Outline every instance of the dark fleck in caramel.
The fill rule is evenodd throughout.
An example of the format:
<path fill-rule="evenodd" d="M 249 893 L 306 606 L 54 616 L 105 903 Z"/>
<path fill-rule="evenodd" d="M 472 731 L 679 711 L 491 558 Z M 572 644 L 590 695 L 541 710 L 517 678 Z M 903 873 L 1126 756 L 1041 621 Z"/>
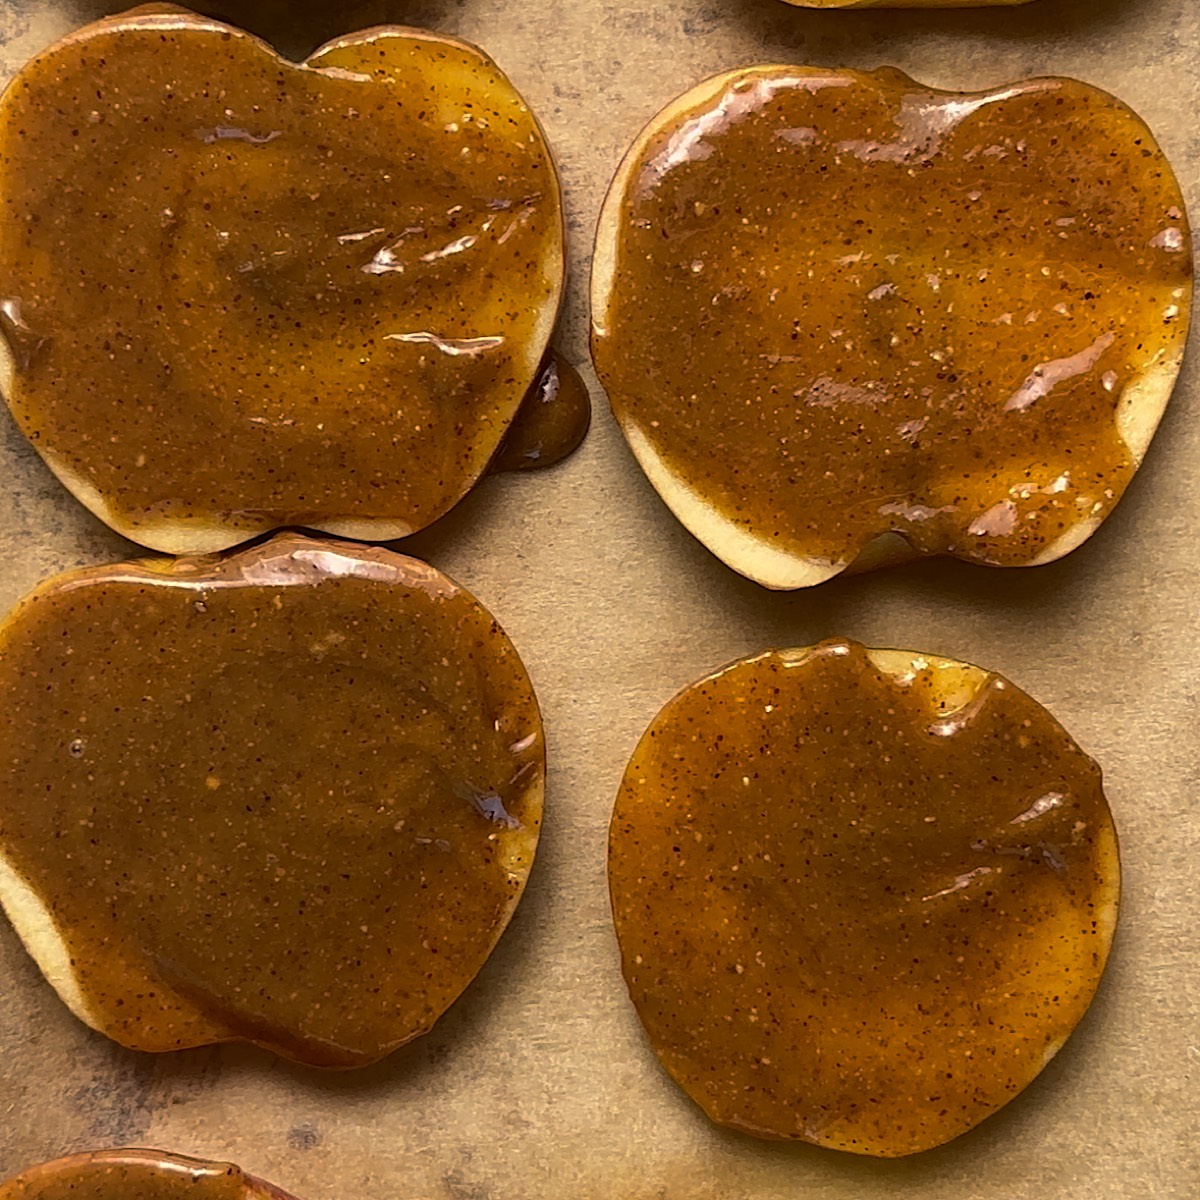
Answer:
<path fill-rule="evenodd" d="M 286 523 L 382 538 L 411 533 L 447 511 L 482 474 L 537 375 L 563 286 L 562 221 L 556 173 L 537 121 L 496 65 L 471 46 L 416 30 L 384 27 L 344 37 L 297 66 L 245 33 L 180 10 L 144 11 L 91 24 L 32 60 L 0 101 L 0 328 L 11 349 L 10 407 L 23 432 L 82 500 L 129 537 L 165 550 L 216 549 Z"/>
<path fill-rule="evenodd" d="M 586 436 L 591 421 L 591 402 L 586 386 L 576 369 L 556 351 L 547 357 L 537 381 L 522 405 L 491 466 L 493 472 L 523 471 L 555 465 L 573 452 Z"/>
<path fill-rule="evenodd" d="M 682 489 L 716 511 L 716 524 L 680 514 L 712 550 L 756 578 L 755 566 L 728 542 L 740 536 L 781 554 L 839 570 L 879 535 L 897 533 L 916 551 L 999 565 L 1025 565 L 1067 552 L 1111 510 L 1137 467 L 1174 381 L 1185 340 L 1191 301 L 1191 240 L 1178 184 L 1146 125 L 1122 103 L 1096 88 L 1066 79 L 1039 79 L 980 93 L 936 92 L 891 69 L 871 73 L 763 66 L 704 83 L 654 122 L 622 167 L 601 221 L 594 286 L 594 360 L 617 417 L 642 458 L 657 457 Z"/>
<path fill-rule="evenodd" d="M 896 1157 L 938 1145 L 974 1126 L 1028 1085 L 1081 1018 L 1097 985 L 1111 943 L 1119 885 L 1116 840 L 1098 769 L 1043 707 L 1001 678 L 961 664 L 830 641 L 807 651 L 773 652 L 739 662 L 685 689 L 655 717 L 626 770 L 609 832 L 609 879 L 625 977 L 650 1041 L 667 1070 L 713 1120 L 762 1137 L 798 1139 L 857 1153 Z"/>
<path fill-rule="evenodd" d="M 431 567 L 386 550 L 283 535 L 232 556 L 129 563 L 66 574 L 43 585 L 18 607 L 0 632 L 0 861 L 41 900 L 64 947 L 46 944 L 9 880 L 0 897 L 35 959 L 79 1016 L 126 1047 L 158 1051 L 238 1038 L 312 1065 L 346 1067 L 369 1063 L 428 1029 L 480 969 L 514 909 L 531 865 L 541 813 L 544 749 L 537 702 L 517 653 L 493 619 L 472 597 Z M 66 953 L 71 963 L 67 988 L 54 976 Z"/>
<path fill-rule="evenodd" d="M 203 1161 L 155 1150 L 120 1149 L 86 1153 L 42 1164 L 0 1183 L 0 1200 L 185 1200 L 293 1200 L 279 1188 L 248 1175 L 233 1164 Z"/>

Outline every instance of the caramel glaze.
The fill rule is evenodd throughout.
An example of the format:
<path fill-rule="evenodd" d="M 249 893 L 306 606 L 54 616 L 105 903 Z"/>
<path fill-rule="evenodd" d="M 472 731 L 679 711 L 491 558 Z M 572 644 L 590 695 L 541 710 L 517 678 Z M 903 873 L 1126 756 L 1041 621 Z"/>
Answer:
<path fill-rule="evenodd" d="M 540 374 L 503 441 L 490 468 L 494 473 L 539 469 L 555 465 L 571 454 L 580 444 L 588 432 L 591 419 L 591 403 L 587 388 L 577 370 L 560 353 L 552 352 L 545 361 Z"/>
<path fill-rule="evenodd" d="M 611 823 L 608 872 L 625 977 L 651 1043 L 669 1073 L 715 1121 L 763 1137 L 790 1138 L 875 1156 L 903 1155 L 939 1144 L 963 1132 L 1009 1100 L 1035 1076 L 1081 1017 L 1097 985 L 1110 945 L 1119 877 L 1114 831 L 1097 768 L 1042 706 L 999 677 L 942 661 L 894 678 L 856 643 L 828 642 L 804 652 L 773 652 L 740 662 L 684 690 L 654 719 L 627 768 Z M 949 704 L 939 678 L 972 671 L 978 685 Z"/>
<path fill-rule="evenodd" d="M 563 230 L 556 173 L 538 123 L 497 67 L 473 47 L 416 30 L 383 27 L 342 38 L 296 66 L 244 32 L 181 11 L 150 9 L 89 25 L 34 59 L 11 84 L 0 106 L 0 327 L 13 347 L 8 400 L 20 428 L 78 495 L 137 540 L 171 550 L 176 525 L 205 529 L 214 548 L 286 523 L 332 528 L 354 521 L 390 522 L 385 538 L 418 529 L 446 511 L 482 474 L 536 375 L 561 295 Z"/>
<path fill-rule="evenodd" d="M 429 566 L 391 552 L 285 534 L 224 559 L 188 558 L 88 569 L 48 581 L 17 608 L 0 634 L 0 855 L 45 905 L 70 955 L 84 1019 L 126 1047 L 158 1051 L 239 1038 L 313 1065 L 343 1067 L 367 1064 L 428 1029 L 480 969 L 517 903 L 533 857 L 541 811 L 544 753 L 537 703 L 517 653 L 491 616 L 464 591 Z M 42 968 L 52 974 L 6 899 L 6 906 Z"/>
<path fill-rule="evenodd" d="M 870 73 L 782 67 L 752 68 L 674 112 L 628 165 L 617 203 L 614 275 L 607 311 L 596 313 L 595 364 L 621 425 L 638 429 L 685 484 L 735 524 L 785 551 L 824 562 L 848 563 L 877 535 L 895 531 L 916 550 L 1000 565 L 1028 565 L 1083 521 L 1097 522 L 1116 504 L 1139 460 L 1117 431 L 1124 389 L 1146 371 L 1165 371 L 1156 402 L 1163 403 L 1185 341 L 1190 305 L 1191 241 L 1178 184 L 1146 126 L 1126 106 L 1098 89 L 1068 79 L 1039 79 L 979 94 L 932 91 L 891 68 Z"/>
<path fill-rule="evenodd" d="M 209 1162 L 155 1150 L 123 1149 L 85 1153 L 42 1164 L 0 1183 L 0 1200 L 131 1200 L 255 1200 L 293 1200 L 279 1188 L 247 1174 L 230 1163 Z"/>

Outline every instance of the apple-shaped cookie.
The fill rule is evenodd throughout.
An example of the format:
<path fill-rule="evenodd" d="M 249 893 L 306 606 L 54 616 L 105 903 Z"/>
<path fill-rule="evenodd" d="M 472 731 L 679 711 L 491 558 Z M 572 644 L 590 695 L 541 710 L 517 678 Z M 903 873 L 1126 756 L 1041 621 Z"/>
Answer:
<path fill-rule="evenodd" d="M 1146 125 L 1122 103 L 1096 88 L 1067 79 L 1039 79 L 978 93 L 934 91 L 889 68 L 870 73 L 772 65 L 735 71 L 701 84 L 655 117 L 623 161 L 599 219 L 592 284 L 594 359 L 619 424 L 650 481 L 689 530 L 729 566 L 771 588 L 800 588 L 888 558 L 937 553 L 1004 567 L 1046 563 L 1082 544 L 1117 503 L 1146 451 L 1180 367 L 1191 305 L 1191 240 L 1178 184 Z"/>
<path fill-rule="evenodd" d="M 284 534 L 224 558 L 187 557 L 84 569 L 52 579 L 34 591 L 0 626 L 0 901 L 42 972 L 79 1018 L 127 1047 L 155 1052 L 240 1038 L 314 1066 L 349 1067 L 373 1062 L 431 1027 L 482 967 L 519 901 L 535 852 L 542 807 L 545 747 L 537 703 L 524 667 L 498 624 L 472 597 L 432 567 L 386 550 Z"/>
<path fill-rule="evenodd" d="M 0 1200 L 295 1200 L 286 1192 L 272 1184 L 248 1174 L 231 1163 L 205 1161 L 158 1150 L 142 1149 L 117 1149 L 84 1153 L 44 1163 L 0 1182 Z"/>
<path fill-rule="evenodd" d="M 0 102 L 0 383 L 17 423 L 59 478 L 96 514 L 132 540 L 172 553 L 221 549 L 283 524 L 376 540 L 401 537 L 432 522 L 461 498 L 485 470 L 536 377 L 558 310 L 564 274 L 562 213 L 556 171 L 538 123 L 498 66 L 472 46 L 418 30 L 387 26 L 340 38 L 295 65 L 246 32 L 180 10 L 149 8 L 91 24 L 37 56 L 15 77 Z"/>
<path fill-rule="evenodd" d="M 828 641 L 808 649 L 771 652 L 732 664 L 682 691 L 652 720 L 625 772 L 610 827 L 609 880 L 625 979 L 649 1038 L 664 1067 L 713 1120 L 757 1136 L 798 1140 L 868 1155 L 895 1157 L 936 1146 L 966 1131 L 1013 1098 L 1059 1049 L 1089 1005 L 1105 964 L 1116 922 L 1120 874 L 1115 834 L 1098 768 L 1042 706 L 1003 679 L 962 662 Z"/>

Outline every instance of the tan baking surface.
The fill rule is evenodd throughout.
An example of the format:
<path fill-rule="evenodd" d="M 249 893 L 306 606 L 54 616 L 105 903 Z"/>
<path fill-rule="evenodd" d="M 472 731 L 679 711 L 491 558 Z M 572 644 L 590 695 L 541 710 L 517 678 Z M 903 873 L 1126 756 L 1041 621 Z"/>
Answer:
<path fill-rule="evenodd" d="M 1193 354 L 1141 474 L 1106 527 L 1083 549 L 1049 568 L 1004 573 L 952 563 L 925 564 L 831 583 L 809 593 L 772 596 L 724 569 L 677 525 L 636 469 L 603 405 L 582 452 L 552 472 L 492 480 L 435 529 L 405 544 L 468 585 L 501 619 L 528 664 L 546 714 L 550 761 L 542 850 L 523 906 L 481 977 L 431 1035 L 363 1073 L 322 1076 L 240 1047 L 154 1058 L 123 1052 L 80 1026 L 42 982 L 7 925 L 0 929 L 0 1173 L 76 1149 L 148 1143 L 207 1157 L 228 1157 L 311 1200 L 759 1200 L 1194 1200 L 1200 1193 L 1200 622 L 1200 365 Z M 881 1163 L 808 1148 L 761 1144 L 713 1129 L 658 1069 L 624 993 L 608 914 L 603 857 L 607 814 L 627 755 L 657 708 L 682 684 L 732 658 L 773 645 L 805 645 L 832 633 L 971 660 L 1004 673 L 1050 707 L 1102 766 L 1122 839 L 1126 899 L 1113 959 L 1090 1016 L 1039 1080 L 1004 1112 L 950 1146 L 912 1159 Z M 330 35 L 387 18 L 436 27 L 485 46 L 537 109 L 561 164 L 572 240 L 572 294 L 560 343 L 576 363 L 585 359 L 587 258 L 595 213 L 620 153 L 658 107 L 704 76 L 752 60 L 868 67 L 891 62 L 930 84 L 977 89 L 1036 73 L 1069 73 L 1117 92 L 1146 118 L 1175 164 L 1196 216 L 1199 211 L 1200 11 L 1193 0 L 1038 0 L 1027 8 L 971 12 L 804 12 L 771 0 L 291 0 L 228 0 L 228 11 L 298 54 Z M 129 554 L 54 481 L 4 415 L 0 430 L 0 604 L 6 607 L 49 571 Z M 60 33 L 120 4 L 0 0 L 0 69 L 6 74 Z"/>

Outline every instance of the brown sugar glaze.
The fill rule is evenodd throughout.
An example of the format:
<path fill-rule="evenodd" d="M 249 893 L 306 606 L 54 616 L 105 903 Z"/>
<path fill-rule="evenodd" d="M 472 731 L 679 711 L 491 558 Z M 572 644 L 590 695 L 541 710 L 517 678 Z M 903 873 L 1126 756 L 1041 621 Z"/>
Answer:
<path fill-rule="evenodd" d="M 58 471 L 77 477 L 107 500 L 132 536 L 151 540 L 164 521 L 231 529 L 223 544 L 281 524 L 324 526 L 365 519 L 394 522 L 389 538 L 422 527 L 452 506 L 483 472 L 537 373 L 562 285 L 562 226 L 556 174 L 538 124 L 497 68 L 471 47 L 413 30 L 385 27 L 333 42 L 301 66 L 287 62 L 249 35 L 183 12 L 154 10 L 100 22 L 59 43 L 22 70 L 0 106 L 0 266 L 15 369 L 9 401 L 19 426 Z"/>
<path fill-rule="evenodd" d="M 429 566 L 390 552 L 286 534 L 225 559 L 193 558 L 95 568 L 51 580 L 20 605 L 0 635 L 0 854 L 44 902 L 69 951 L 89 1022 L 129 1048 L 160 1051 L 240 1037 L 312 1065 L 353 1066 L 373 1061 L 430 1027 L 482 966 L 517 902 L 532 860 L 541 812 L 544 748 L 536 699 L 515 650 L 494 621 L 470 596 Z"/>
<path fill-rule="evenodd" d="M 593 343 L 597 369 L 621 423 L 638 429 L 686 484 L 737 525 L 787 551 L 823 562 L 846 563 L 879 534 L 898 532 L 917 550 L 999 565 L 1030 564 L 1080 521 L 1101 519 L 1119 499 L 1137 463 L 1116 429 L 1121 393 L 1140 371 L 1174 362 L 1182 352 L 1190 304 L 1190 237 L 1178 184 L 1144 124 L 1119 101 L 1094 88 L 1066 79 L 1040 79 L 985 93 L 935 92 L 888 68 L 871 74 L 766 66 L 746 72 L 708 100 L 676 114 L 638 156 L 621 199 L 612 298 Z"/>
<path fill-rule="evenodd" d="M 1119 874 L 1114 831 L 1097 768 L 1042 706 L 1000 678 L 977 673 L 984 686 L 956 712 L 936 700 L 933 666 L 898 682 L 854 643 L 824 643 L 809 651 L 770 653 L 741 662 L 681 692 L 655 719 L 628 766 L 611 823 L 608 874 L 625 978 L 652 1045 L 670 1074 L 715 1121 L 761 1136 L 798 1139 L 880 1157 L 906 1154 L 948 1141 L 1005 1103 L 1032 1079 L 1087 1009 L 1110 945 Z"/>
<path fill-rule="evenodd" d="M 256 1196 L 266 1200 L 292 1200 L 284 1191 L 244 1173 L 240 1168 L 228 1163 L 207 1162 L 156 1150 L 121 1149 L 84 1153 L 42 1164 L 0 1183 L 0 1200 L 188 1200 L 251 1200 Z"/>
<path fill-rule="evenodd" d="M 536 382 L 521 407 L 490 467 L 496 473 L 539 469 L 556 465 L 576 450 L 589 430 L 591 418 L 591 403 L 587 388 L 577 370 L 559 352 L 552 352 L 546 359 Z"/>

